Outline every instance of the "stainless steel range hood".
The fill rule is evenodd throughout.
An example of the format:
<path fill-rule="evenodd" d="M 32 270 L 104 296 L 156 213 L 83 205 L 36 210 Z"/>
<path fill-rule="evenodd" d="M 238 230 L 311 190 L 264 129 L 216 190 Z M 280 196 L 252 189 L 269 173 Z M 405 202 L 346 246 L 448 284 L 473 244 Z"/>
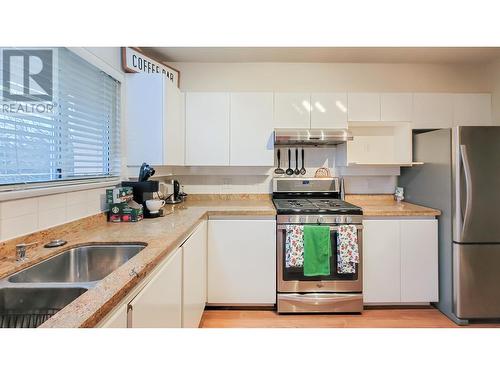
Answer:
<path fill-rule="evenodd" d="M 283 128 L 279 129 L 275 129 L 275 145 L 289 145 L 312 146 L 324 146 L 341 144 L 353 139 L 352 135 L 349 131 L 342 129 L 286 129 Z"/>

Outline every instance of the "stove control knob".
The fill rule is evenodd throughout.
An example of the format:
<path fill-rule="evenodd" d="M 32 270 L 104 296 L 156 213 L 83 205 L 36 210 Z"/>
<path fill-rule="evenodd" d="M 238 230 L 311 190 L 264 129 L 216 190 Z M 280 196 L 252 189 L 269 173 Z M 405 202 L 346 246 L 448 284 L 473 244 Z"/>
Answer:
<path fill-rule="evenodd" d="M 343 218 L 340 216 L 339 216 L 335 218 L 335 222 L 339 224 L 343 222 Z"/>
<path fill-rule="evenodd" d="M 352 223 L 352 218 L 350 217 L 346 217 L 345 220 L 346 223 Z"/>
<path fill-rule="evenodd" d="M 305 217 L 300 217 L 299 220 L 300 224 L 301 222 L 302 224 L 306 222 L 306 221 Z"/>
<path fill-rule="evenodd" d="M 319 216 L 317 219 L 317 223 L 319 224 L 324 223 L 324 218 L 323 216 Z"/>

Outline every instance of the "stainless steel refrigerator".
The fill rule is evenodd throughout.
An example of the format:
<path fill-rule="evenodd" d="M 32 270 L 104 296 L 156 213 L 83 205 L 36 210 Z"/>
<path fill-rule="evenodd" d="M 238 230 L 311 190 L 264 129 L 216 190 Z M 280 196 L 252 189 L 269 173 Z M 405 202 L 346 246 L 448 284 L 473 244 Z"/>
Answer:
<path fill-rule="evenodd" d="M 427 131 L 413 135 L 414 160 L 424 162 L 423 165 L 403 170 L 398 183 L 405 188 L 405 200 L 439 209 L 443 212 L 439 219 L 439 299 L 438 308 L 457 323 L 465 324 L 477 319 L 500 319 L 500 127 L 490 126 L 469 126 Z"/>

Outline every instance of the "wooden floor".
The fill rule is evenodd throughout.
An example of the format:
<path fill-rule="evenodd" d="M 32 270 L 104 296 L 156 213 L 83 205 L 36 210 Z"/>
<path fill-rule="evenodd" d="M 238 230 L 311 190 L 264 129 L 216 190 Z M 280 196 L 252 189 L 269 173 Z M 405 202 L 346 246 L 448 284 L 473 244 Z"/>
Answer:
<path fill-rule="evenodd" d="M 275 311 L 257 310 L 205 310 L 200 327 L 205 328 L 455 328 L 459 327 L 435 308 L 429 307 L 427 308 L 373 308 L 365 310 L 362 314 L 296 315 L 278 315 Z M 467 327 L 493 327 L 500 328 L 500 324 L 474 324 Z"/>

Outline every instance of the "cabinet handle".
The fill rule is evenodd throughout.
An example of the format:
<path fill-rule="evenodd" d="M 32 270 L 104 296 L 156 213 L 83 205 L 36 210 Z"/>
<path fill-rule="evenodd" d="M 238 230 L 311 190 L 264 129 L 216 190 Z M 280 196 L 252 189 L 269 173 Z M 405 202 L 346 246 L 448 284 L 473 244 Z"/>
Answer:
<path fill-rule="evenodd" d="M 130 304 L 128 304 L 127 307 L 127 328 L 133 328 L 132 324 L 132 320 L 133 306 Z"/>

